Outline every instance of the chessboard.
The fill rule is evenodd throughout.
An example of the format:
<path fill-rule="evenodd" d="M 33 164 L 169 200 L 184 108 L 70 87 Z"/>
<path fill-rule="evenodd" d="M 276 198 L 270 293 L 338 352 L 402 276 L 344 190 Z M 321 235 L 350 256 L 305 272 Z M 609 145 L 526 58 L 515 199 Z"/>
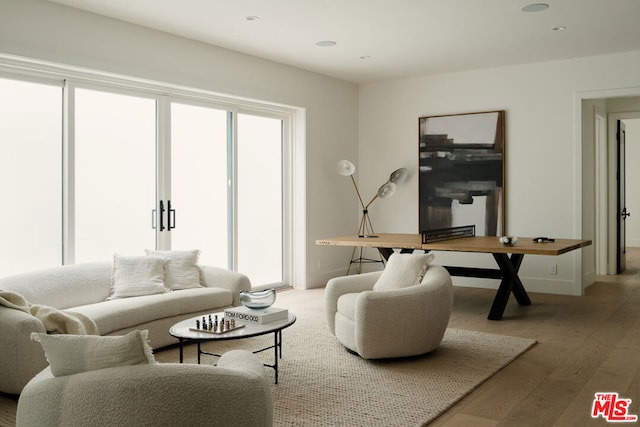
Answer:
<path fill-rule="evenodd" d="M 215 334 L 217 335 L 226 333 L 235 330 L 240 329 L 245 327 L 245 325 L 243 324 L 237 324 L 233 327 L 213 330 L 197 328 L 189 328 L 190 331 L 207 333 L 211 334 Z"/>

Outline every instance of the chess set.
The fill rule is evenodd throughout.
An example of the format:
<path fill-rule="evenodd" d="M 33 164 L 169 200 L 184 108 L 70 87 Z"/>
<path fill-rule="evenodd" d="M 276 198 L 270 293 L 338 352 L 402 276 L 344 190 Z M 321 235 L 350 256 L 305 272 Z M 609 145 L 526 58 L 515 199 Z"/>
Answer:
<path fill-rule="evenodd" d="M 245 325 L 243 324 L 236 323 L 235 319 L 225 319 L 223 316 L 220 320 L 217 314 L 213 316 L 210 314 L 208 317 L 204 316 L 200 319 L 196 319 L 195 324 L 196 322 L 195 328 L 189 328 L 191 331 L 208 333 L 213 334 L 222 334 L 245 327 Z"/>

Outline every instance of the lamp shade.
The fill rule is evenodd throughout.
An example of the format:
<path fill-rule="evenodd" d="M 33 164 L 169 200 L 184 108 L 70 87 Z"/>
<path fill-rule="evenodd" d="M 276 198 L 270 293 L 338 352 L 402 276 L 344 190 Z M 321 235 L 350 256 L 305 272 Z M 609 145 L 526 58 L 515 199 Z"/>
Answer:
<path fill-rule="evenodd" d="M 353 163 L 347 160 L 341 160 L 338 162 L 337 169 L 339 174 L 343 176 L 352 176 L 356 169 Z"/>
<path fill-rule="evenodd" d="M 406 178 L 408 174 L 408 172 L 407 168 L 400 168 L 391 173 L 389 180 L 389 182 L 396 184 L 402 183 Z"/>
<path fill-rule="evenodd" d="M 389 197 L 393 195 L 396 189 L 396 184 L 392 182 L 387 182 L 378 189 L 377 195 L 380 199 L 384 199 Z"/>

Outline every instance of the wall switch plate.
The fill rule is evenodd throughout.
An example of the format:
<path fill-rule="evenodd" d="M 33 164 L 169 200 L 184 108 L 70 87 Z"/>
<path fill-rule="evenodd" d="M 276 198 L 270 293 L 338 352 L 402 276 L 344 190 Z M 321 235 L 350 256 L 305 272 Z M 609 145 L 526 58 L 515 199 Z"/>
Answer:
<path fill-rule="evenodd" d="M 549 274 L 552 275 L 557 275 L 557 264 L 549 264 Z"/>

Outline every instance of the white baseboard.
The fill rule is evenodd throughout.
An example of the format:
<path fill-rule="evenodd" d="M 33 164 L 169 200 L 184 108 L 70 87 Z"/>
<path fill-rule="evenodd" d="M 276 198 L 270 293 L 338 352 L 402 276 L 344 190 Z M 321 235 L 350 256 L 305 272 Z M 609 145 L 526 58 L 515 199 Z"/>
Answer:
<path fill-rule="evenodd" d="M 564 280 L 556 278 L 552 279 L 543 279 L 535 277 L 520 277 L 527 292 L 544 293 L 548 294 L 567 295 L 581 295 L 574 292 L 574 282 L 571 280 Z M 452 279 L 455 286 L 461 286 L 477 288 L 492 289 L 497 289 L 500 282 L 496 279 L 488 279 L 461 277 L 454 276 Z"/>

